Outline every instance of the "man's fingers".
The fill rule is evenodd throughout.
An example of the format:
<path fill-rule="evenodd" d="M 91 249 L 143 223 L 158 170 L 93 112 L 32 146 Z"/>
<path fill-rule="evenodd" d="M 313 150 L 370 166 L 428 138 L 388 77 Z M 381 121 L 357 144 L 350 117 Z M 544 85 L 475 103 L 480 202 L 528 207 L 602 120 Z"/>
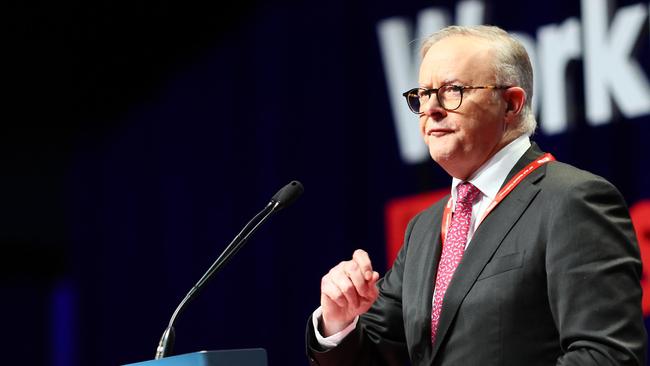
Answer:
<path fill-rule="evenodd" d="M 375 271 L 373 271 L 371 275 L 371 283 L 376 284 L 380 277 L 379 273 Z"/>
<path fill-rule="evenodd" d="M 378 291 L 377 282 L 380 278 L 377 272 L 374 271 L 370 273 L 370 280 L 366 282 L 366 291 L 361 295 L 364 301 L 367 301 L 373 304 L 378 295 Z"/>
<path fill-rule="evenodd" d="M 355 260 L 347 262 L 344 268 L 345 273 L 349 278 L 355 287 L 358 294 L 362 297 L 366 297 L 369 289 L 369 282 L 365 274 Z"/>
<path fill-rule="evenodd" d="M 328 275 L 324 276 L 321 282 L 321 294 L 326 297 L 340 307 L 343 308 L 347 307 L 348 304 L 346 299 L 342 292 L 331 280 L 328 273 Z"/>
<path fill-rule="evenodd" d="M 340 268 L 335 270 L 330 273 L 330 277 L 334 285 L 338 288 L 345 298 L 348 304 L 355 308 L 359 306 L 359 295 L 358 291 L 349 274 L 345 271 L 345 268 Z"/>
<path fill-rule="evenodd" d="M 373 277 L 376 272 L 372 270 L 372 264 L 367 252 L 361 249 L 357 249 L 353 254 L 351 261 L 346 262 L 345 268 L 346 272 L 357 290 L 360 296 L 364 298 L 371 298 L 374 291 L 374 284 L 378 278 L 378 274 L 373 282 Z"/>
<path fill-rule="evenodd" d="M 356 262 L 359 267 L 360 271 L 363 275 L 363 276 L 366 281 L 370 280 L 373 271 L 372 264 L 367 252 L 361 249 L 357 249 L 353 254 L 352 260 Z"/>
<path fill-rule="evenodd" d="M 370 276 L 371 276 L 371 279 L 368 284 L 368 291 L 366 296 L 364 297 L 368 300 L 372 302 L 377 299 L 378 293 L 378 289 L 376 284 L 380 277 L 379 273 L 375 271 L 373 271 Z"/>
<path fill-rule="evenodd" d="M 377 272 L 372 270 L 372 265 L 367 253 L 362 250 L 355 250 L 352 260 L 342 262 L 330 270 L 328 274 L 323 277 L 321 283 L 321 292 L 323 296 L 341 308 L 345 308 L 349 310 L 355 311 L 369 301 L 374 302 L 378 293 L 376 286 L 379 276 Z"/>

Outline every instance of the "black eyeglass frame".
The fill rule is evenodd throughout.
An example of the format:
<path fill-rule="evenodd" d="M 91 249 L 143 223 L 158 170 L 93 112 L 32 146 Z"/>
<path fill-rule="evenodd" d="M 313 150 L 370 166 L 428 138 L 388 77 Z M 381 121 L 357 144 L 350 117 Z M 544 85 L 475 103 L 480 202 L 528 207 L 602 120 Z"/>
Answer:
<path fill-rule="evenodd" d="M 414 88 L 407 91 L 402 94 L 405 98 L 410 110 L 414 113 L 420 115 L 424 113 L 414 109 L 409 101 L 409 95 L 416 95 L 419 103 L 420 96 L 418 92 L 421 91 L 430 98 L 431 94 L 435 93 L 437 101 L 442 108 L 448 111 L 453 111 L 458 109 L 462 104 L 464 94 L 464 90 L 469 89 L 507 89 L 513 87 L 506 85 L 495 85 L 473 86 L 467 86 L 451 84 L 446 84 L 436 88 L 429 89 L 427 88 Z M 454 108 L 446 108 L 444 104 L 441 100 L 438 91 L 444 88 L 452 88 L 452 90 L 460 92 L 460 99 L 458 105 Z"/>

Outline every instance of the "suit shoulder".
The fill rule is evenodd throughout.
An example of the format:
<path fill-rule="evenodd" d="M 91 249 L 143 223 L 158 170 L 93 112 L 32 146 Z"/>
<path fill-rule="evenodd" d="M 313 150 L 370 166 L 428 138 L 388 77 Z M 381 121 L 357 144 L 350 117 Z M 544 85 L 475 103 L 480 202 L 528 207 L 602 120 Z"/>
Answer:
<path fill-rule="evenodd" d="M 566 190 L 568 189 L 594 185 L 604 187 L 608 187 L 612 189 L 617 190 L 613 184 L 603 177 L 595 174 L 586 170 L 581 169 L 566 163 L 556 161 L 548 164 L 546 172 L 546 177 L 543 181 L 544 185 L 549 188 L 554 188 L 560 190 Z"/>
<path fill-rule="evenodd" d="M 626 205 L 625 201 L 622 194 L 616 186 L 603 177 L 590 172 L 562 162 L 553 162 L 548 164 L 545 177 L 539 184 L 545 195 L 550 195 L 550 197 L 562 197 L 569 200 L 575 199 L 582 200 L 603 200 L 603 197 L 610 197 L 604 200 L 613 199 L 618 202 Z"/>

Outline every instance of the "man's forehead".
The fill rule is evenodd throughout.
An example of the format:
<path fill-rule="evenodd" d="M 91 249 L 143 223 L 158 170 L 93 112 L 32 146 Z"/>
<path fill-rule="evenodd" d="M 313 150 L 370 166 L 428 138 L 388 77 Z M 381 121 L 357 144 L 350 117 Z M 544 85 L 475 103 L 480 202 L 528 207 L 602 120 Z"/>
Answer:
<path fill-rule="evenodd" d="M 471 82 L 478 77 L 492 70 L 492 64 L 494 49 L 490 43 L 483 39 L 471 36 L 450 36 L 439 41 L 433 44 L 426 53 L 422 61 L 419 73 L 419 80 L 421 85 L 453 83 L 454 82 L 466 83 Z"/>

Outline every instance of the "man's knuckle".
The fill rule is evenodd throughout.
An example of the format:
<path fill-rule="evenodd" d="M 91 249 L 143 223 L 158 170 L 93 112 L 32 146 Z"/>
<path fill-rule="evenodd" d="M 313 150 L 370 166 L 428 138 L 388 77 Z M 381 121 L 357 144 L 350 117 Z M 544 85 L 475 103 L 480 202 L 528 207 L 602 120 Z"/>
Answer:
<path fill-rule="evenodd" d="M 348 282 L 341 285 L 341 289 L 344 293 L 349 294 L 351 294 L 355 292 L 355 289 L 353 285 L 352 284 Z"/>
<path fill-rule="evenodd" d="M 358 269 L 358 263 L 354 261 L 349 261 L 346 267 L 346 269 L 349 271 L 354 271 Z"/>

